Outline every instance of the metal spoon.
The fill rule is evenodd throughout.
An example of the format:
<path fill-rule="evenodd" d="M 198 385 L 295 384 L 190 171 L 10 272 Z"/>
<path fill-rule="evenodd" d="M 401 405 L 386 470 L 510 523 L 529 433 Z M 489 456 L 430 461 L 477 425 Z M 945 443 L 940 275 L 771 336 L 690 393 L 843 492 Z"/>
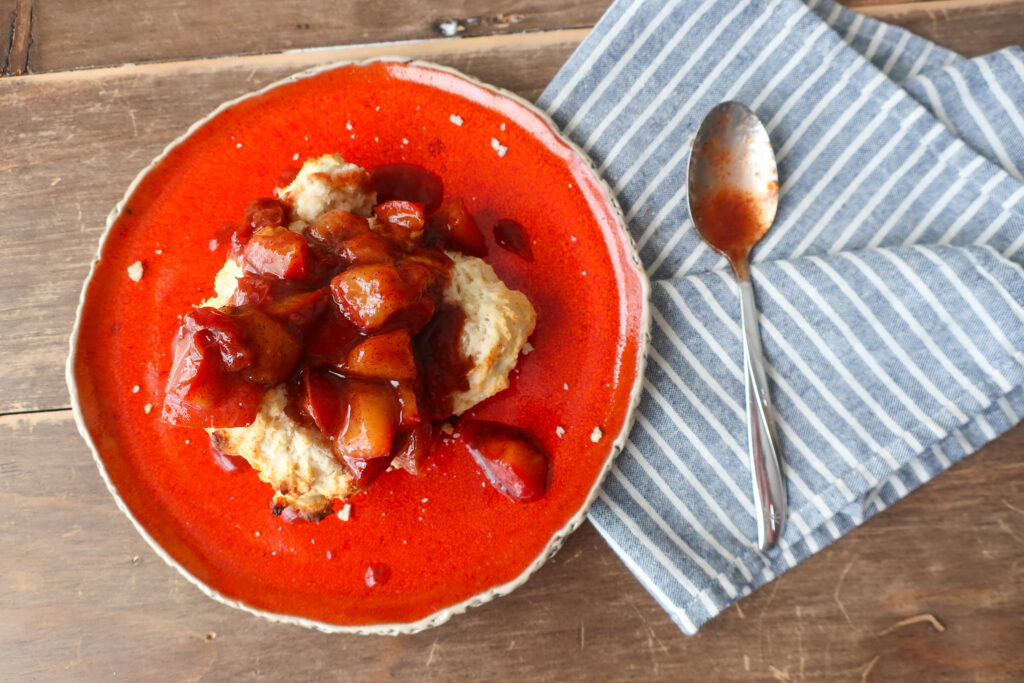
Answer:
<path fill-rule="evenodd" d="M 688 197 L 690 213 L 698 233 L 705 242 L 729 260 L 739 285 L 744 348 L 744 362 L 748 447 L 751 464 L 759 547 L 767 551 L 782 535 L 787 509 L 786 493 L 772 420 L 772 412 L 758 324 L 758 315 L 749 272 L 749 253 L 770 228 L 775 218 L 778 200 L 778 175 L 774 154 L 768 134 L 757 116 L 745 106 L 736 102 L 725 102 L 712 109 L 701 124 L 691 150 L 688 172 Z"/>

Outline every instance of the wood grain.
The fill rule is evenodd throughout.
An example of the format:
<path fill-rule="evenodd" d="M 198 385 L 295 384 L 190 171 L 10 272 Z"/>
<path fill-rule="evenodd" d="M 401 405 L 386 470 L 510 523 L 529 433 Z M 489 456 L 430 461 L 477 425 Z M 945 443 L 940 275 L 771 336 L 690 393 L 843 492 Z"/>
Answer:
<path fill-rule="evenodd" d="M 0 77 L 7 75 L 7 71 L 12 43 L 13 29 L 16 18 L 16 8 L 19 0 L 0 0 Z"/>
<path fill-rule="evenodd" d="M 0 414 L 68 407 L 62 367 L 79 294 L 108 215 L 131 181 L 165 146 L 220 103 L 313 65 L 392 54 L 393 46 L 382 46 L 243 58 L 57 73 L 21 78 L 0 79 L 0 140 L 7 141 L 0 162 L 0 212 L 4 245 L 0 252 L 0 350 L 8 359 L 0 367 Z M 405 54 L 447 64 L 534 99 L 582 38 L 580 30 L 516 36 L 499 36 L 406 45 Z M 507 64 L 531 64 L 530 69 L 508 69 Z"/>
<path fill-rule="evenodd" d="M 163 679 L 173 670 L 175 680 L 235 680 L 265 676 L 299 681 L 322 677 L 349 680 L 502 680 L 512 677 L 534 681 L 645 680 L 856 681 L 877 656 L 869 680 L 1012 680 L 1024 675 L 1024 470 L 1022 425 L 868 524 L 725 612 L 691 639 L 683 635 L 588 524 L 571 538 L 561 552 L 524 586 L 509 596 L 475 609 L 436 629 L 400 638 L 327 635 L 261 620 L 209 600 L 156 556 L 114 506 L 66 410 L 31 415 L 0 417 L 0 505 L 6 511 L 0 542 L 0 677 L 89 680 L 114 677 L 141 680 Z M 930 612 L 946 627 L 941 633 L 921 622 L 878 635 L 901 619 Z"/>
<path fill-rule="evenodd" d="M 433 39 L 447 35 L 472 36 L 593 26 L 610 3 L 606 0 L 578 0 L 555 2 L 544 0 L 518 0 L 496 3 L 491 0 L 441 1 L 377 0 L 370 2 L 247 0 L 219 0 L 215 12 L 207 4 L 180 0 L 134 0 L 128 13 L 119 1 L 48 0 L 39 9 L 36 28 L 37 42 L 32 55 L 32 72 L 39 72 L 155 61 L 172 61 L 228 55 L 241 55 L 372 42 L 391 42 Z"/>
<path fill-rule="evenodd" d="M 373 3 L 353 2 L 343 4 L 322 0 L 283 3 L 272 0 L 224 0 L 212 13 L 205 4 L 176 0 L 137 0 L 126 13 L 117 1 L 48 0 L 36 7 L 28 69 L 35 73 L 126 64 L 254 54 L 365 43 L 427 40 L 447 36 L 474 36 L 591 27 L 611 3 L 607 0 L 579 0 L 557 3 L 528 0 L 501 3 L 499 12 L 490 0 L 443 1 L 381 0 Z M 1017 0 L 939 0 L 895 3 L 891 0 L 845 0 L 864 13 L 904 26 L 963 54 L 972 55 L 1024 40 L 1024 16 Z"/>

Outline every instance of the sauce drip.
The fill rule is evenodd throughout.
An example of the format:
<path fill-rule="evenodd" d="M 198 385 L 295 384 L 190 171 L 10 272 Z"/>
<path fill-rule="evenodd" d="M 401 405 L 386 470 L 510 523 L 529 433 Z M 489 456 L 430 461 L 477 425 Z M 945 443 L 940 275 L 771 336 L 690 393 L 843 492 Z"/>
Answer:
<path fill-rule="evenodd" d="M 416 353 L 422 372 L 425 411 L 433 419 L 444 419 L 452 413 L 452 393 L 468 389 L 467 374 L 474 364 L 459 351 L 459 340 L 465 320 L 465 314 L 460 307 L 443 303 L 432 320 L 418 337 L 416 343 Z"/>
<path fill-rule="evenodd" d="M 528 261 L 534 261 L 530 241 L 523 226 L 519 223 L 510 219 L 499 219 L 494 226 L 494 234 L 496 242 L 499 246 L 511 252 Z"/>
<path fill-rule="evenodd" d="M 425 204 L 429 210 L 436 209 L 441 203 L 443 196 L 443 182 L 439 176 L 418 166 L 401 163 L 381 166 L 374 169 L 370 173 L 377 192 L 377 201 L 381 203 L 393 200 L 403 200 Z"/>
<path fill-rule="evenodd" d="M 764 208 L 761 202 L 749 193 L 736 188 L 725 187 L 696 203 L 693 219 L 706 241 L 717 250 L 723 253 L 730 261 L 735 262 L 746 257 L 752 247 L 760 238 L 768 226 L 762 219 Z"/>

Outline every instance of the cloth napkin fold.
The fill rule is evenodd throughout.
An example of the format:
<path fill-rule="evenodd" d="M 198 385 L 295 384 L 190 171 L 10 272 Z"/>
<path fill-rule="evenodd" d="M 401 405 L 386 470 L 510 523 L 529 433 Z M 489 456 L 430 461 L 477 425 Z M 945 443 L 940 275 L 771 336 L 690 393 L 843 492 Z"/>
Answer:
<path fill-rule="evenodd" d="M 969 61 L 918 37 L 821 0 L 617 0 L 538 100 L 565 132 L 590 154 L 621 203 L 652 285 L 652 345 L 636 424 L 589 515 L 592 523 L 682 629 L 690 634 L 730 604 L 816 552 L 1013 425 L 1024 416 L 1024 269 L 1024 54 L 1016 48 Z M 786 532 L 777 549 L 758 551 L 746 444 L 738 296 L 727 263 L 697 239 L 687 210 L 685 182 L 690 141 L 707 110 L 729 99 L 745 102 L 766 122 L 780 166 L 780 207 L 775 226 L 754 252 L 753 274 L 791 508 Z"/>

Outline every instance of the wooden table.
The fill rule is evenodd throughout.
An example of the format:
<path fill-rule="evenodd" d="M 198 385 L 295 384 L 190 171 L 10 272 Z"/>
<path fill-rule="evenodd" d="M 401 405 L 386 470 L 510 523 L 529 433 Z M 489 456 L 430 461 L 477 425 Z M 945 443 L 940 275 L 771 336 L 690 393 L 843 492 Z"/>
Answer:
<path fill-rule="evenodd" d="M 78 294 L 107 215 L 132 178 L 170 141 L 217 104 L 313 64 L 377 55 L 401 54 L 441 62 L 534 99 L 603 12 L 609 0 L 488 2 L 484 0 L 377 0 L 371 3 L 267 0 L 88 2 L 81 0 L 0 0 L 0 211 L 0 509 L 0 678 L 226 680 L 249 678 L 376 680 L 525 679 L 550 680 L 1022 680 L 1024 669 L 1024 428 L 1018 427 L 885 513 L 722 614 L 693 638 L 684 637 L 588 524 L 575 534 L 558 555 L 521 589 L 428 632 L 399 638 L 332 636 L 261 620 L 209 600 L 158 558 L 116 508 L 72 422 L 62 369 Z M 970 56 L 1024 40 L 1024 0 L 943 0 L 895 4 L 866 0 L 853 4 L 866 13 L 901 25 Z M 938 630 L 926 621 L 900 621 L 931 614 L 945 627 Z"/>

